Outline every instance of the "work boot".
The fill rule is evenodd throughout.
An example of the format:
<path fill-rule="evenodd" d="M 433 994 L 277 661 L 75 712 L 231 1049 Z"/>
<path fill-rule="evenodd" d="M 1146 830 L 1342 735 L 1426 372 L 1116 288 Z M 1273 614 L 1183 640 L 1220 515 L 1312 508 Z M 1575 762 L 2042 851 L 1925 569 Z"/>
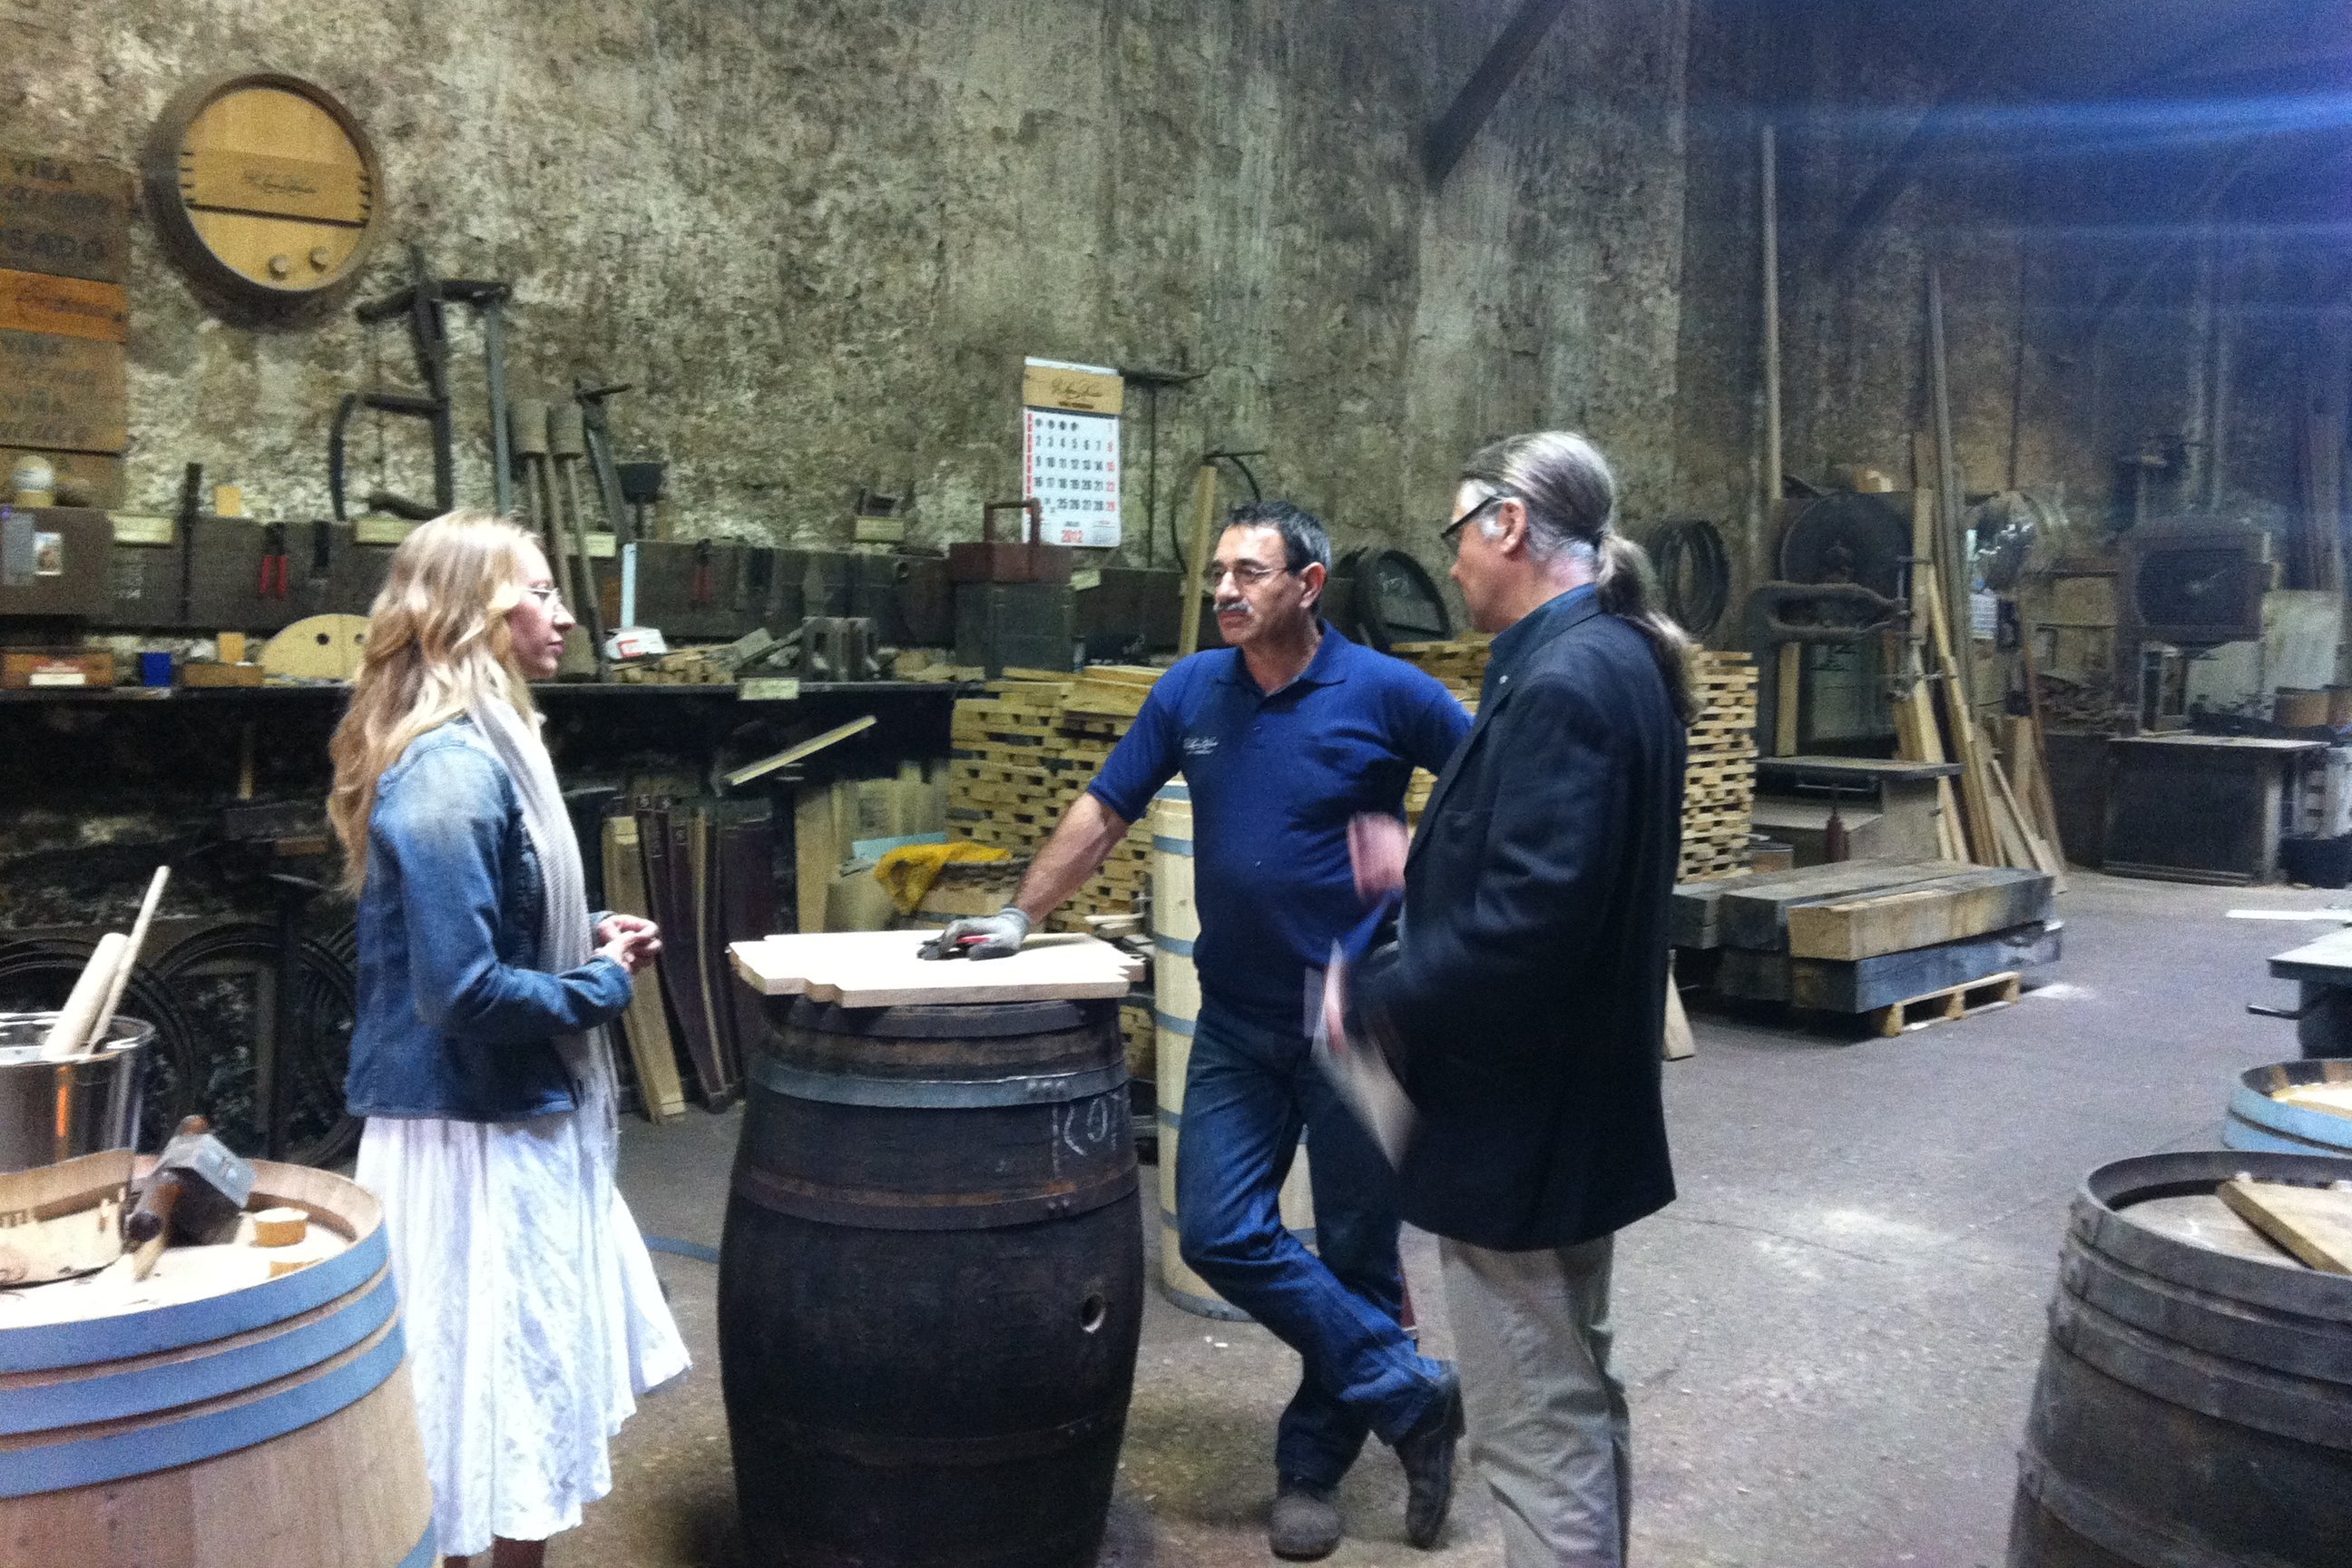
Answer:
<path fill-rule="evenodd" d="M 1336 1551 L 1343 1533 L 1342 1519 L 1328 1489 L 1312 1487 L 1299 1481 L 1286 1479 L 1279 1484 L 1268 1525 L 1268 1545 L 1275 1556 L 1299 1561 L 1320 1559 Z"/>
<path fill-rule="evenodd" d="M 1443 1531 L 1454 1490 L 1455 1453 L 1466 1426 L 1458 1376 L 1450 1366 L 1444 1371 L 1440 1399 L 1415 1429 L 1393 1445 L 1409 1483 L 1405 1530 L 1411 1544 L 1427 1550 L 1436 1544 Z"/>

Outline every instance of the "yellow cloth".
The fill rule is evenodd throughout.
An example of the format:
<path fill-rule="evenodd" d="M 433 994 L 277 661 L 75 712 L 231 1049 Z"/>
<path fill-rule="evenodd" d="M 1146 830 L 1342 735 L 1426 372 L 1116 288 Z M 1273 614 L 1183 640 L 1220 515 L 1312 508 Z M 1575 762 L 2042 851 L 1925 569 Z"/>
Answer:
<path fill-rule="evenodd" d="M 903 846 L 887 850 L 875 868 L 874 877 L 889 891 L 896 908 L 901 915 L 912 915 L 946 865 L 956 862 L 994 862 L 1011 858 L 1008 849 L 965 841 L 939 844 Z"/>

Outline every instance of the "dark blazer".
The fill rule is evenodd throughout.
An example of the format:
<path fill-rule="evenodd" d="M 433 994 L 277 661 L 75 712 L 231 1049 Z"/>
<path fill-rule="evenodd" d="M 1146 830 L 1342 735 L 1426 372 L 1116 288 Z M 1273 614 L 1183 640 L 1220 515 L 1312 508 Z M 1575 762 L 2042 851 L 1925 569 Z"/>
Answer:
<path fill-rule="evenodd" d="M 1496 672 L 1474 729 L 1437 782 L 1409 854 L 1400 942 L 1367 958 L 1352 996 L 1360 1022 L 1397 1060 L 1420 1122 L 1400 1173 L 1403 1216 L 1441 1236 L 1502 1251 L 1570 1245 L 1610 1233 L 1665 1205 L 1674 1195 L 1660 1087 L 1669 899 L 1678 859 L 1685 737 L 1646 638 L 1586 593 L 1540 607 L 1523 626 L 1529 637 Z"/>

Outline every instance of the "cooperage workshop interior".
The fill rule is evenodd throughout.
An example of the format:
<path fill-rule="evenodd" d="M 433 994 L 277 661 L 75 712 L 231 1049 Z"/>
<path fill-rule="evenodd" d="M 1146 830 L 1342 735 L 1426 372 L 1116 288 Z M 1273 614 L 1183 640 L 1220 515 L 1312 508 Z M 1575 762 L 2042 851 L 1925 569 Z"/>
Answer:
<path fill-rule="evenodd" d="M 440 8 L 350 0 L 0 1 L 0 1568 L 2340 1568 L 2352 1559 L 2352 11 L 2336 0 L 511 0 Z"/>

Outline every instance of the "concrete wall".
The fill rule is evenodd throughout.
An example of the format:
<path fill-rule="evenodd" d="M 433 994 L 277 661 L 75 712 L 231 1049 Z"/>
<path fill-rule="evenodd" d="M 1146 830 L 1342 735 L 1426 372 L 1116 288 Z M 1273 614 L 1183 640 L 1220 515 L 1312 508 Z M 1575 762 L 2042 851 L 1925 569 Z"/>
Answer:
<path fill-rule="evenodd" d="M 2305 506 L 2301 413 L 2309 391 L 2341 401 L 2347 338 L 2340 312 L 2311 304 L 2330 287 L 2305 234 L 2230 219 L 2182 221 L 2193 197 L 2243 146 L 2179 146 L 2082 155 L 2063 110 L 2000 142 L 1947 145 L 1874 225 L 1841 255 L 1832 245 L 1851 207 L 1943 90 L 1955 61 L 1910 50 L 1864 7 L 1820 6 L 1801 16 L 1726 0 L 1703 7 L 1691 25 L 1684 300 L 1675 483 L 1677 503 L 1736 521 L 1734 550 L 1749 580 L 1769 573 L 1774 531 L 1763 525 L 1756 131 L 1768 116 L 1779 127 L 1785 470 L 1821 484 L 1842 464 L 1875 468 L 1907 484 L 1910 433 L 1929 428 L 1925 290 L 1931 258 L 1942 274 L 1955 446 L 1965 482 L 1975 491 L 2021 486 L 2064 493 L 2074 551 L 2095 550 L 2126 507 L 2117 462 L 2152 441 L 2176 459 L 2152 489 L 2151 518 L 2205 512 L 2278 528 Z"/>
<path fill-rule="evenodd" d="M 562 389 L 575 371 L 637 384 L 614 408 L 622 448 L 671 458 L 678 530 L 804 542 L 841 541 L 857 486 L 912 491 L 921 540 L 972 535 L 981 501 L 1014 489 L 1022 355 L 1207 371 L 1162 406 L 1160 561 L 1202 446 L 1265 447 L 1267 487 L 1328 513 L 1345 538 L 1408 542 L 1431 558 L 1452 466 L 1486 437 L 1547 423 L 1588 427 L 1622 461 L 1636 517 L 1671 505 L 1685 194 L 1683 89 L 1687 0 L 1579 0 L 1449 181 L 1433 192 L 1419 171 L 1418 141 L 1515 8 L 1513 0 L 650 0 L 276 5 L 256 0 L 8 0 L 0 8 L 0 145 L 130 164 L 168 94 L 199 74 L 268 65 L 326 84 L 372 129 L 385 163 L 390 229 L 360 294 L 397 285 L 402 241 L 417 240 L 444 273 L 513 279 L 515 386 Z M 373 345 L 341 307 L 280 324 L 226 323 L 196 302 L 141 225 L 132 279 L 131 505 L 168 510 L 182 462 L 199 459 L 269 516 L 323 514 L 326 423 L 338 395 L 406 355 L 395 328 Z M 1129 560 L 1141 560 L 1146 473 L 1139 405 L 1128 423 Z M 411 494 L 429 491 L 415 423 L 393 422 L 386 477 Z M 488 498 L 479 430 L 461 454 L 461 491 Z M 375 483 L 373 436 L 354 435 L 355 489 Z M 463 365 L 474 363 L 464 312 L 453 311 Z"/>

